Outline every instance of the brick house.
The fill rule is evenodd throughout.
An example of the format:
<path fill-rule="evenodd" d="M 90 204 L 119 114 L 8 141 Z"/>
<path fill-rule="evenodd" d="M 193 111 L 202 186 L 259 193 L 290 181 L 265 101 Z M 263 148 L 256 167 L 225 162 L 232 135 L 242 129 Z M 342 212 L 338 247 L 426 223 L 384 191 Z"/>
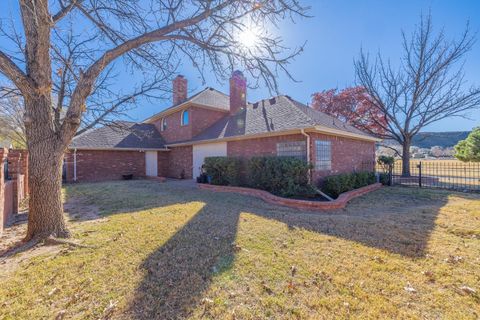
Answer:
<path fill-rule="evenodd" d="M 173 80 L 173 106 L 154 115 L 141 123 L 119 122 L 117 126 L 96 128 L 78 136 L 74 139 L 65 158 L 65 176 L 67 181 L 93 181 L 119 179 L 125 174 L 132 174 L 137 177 L 156 176 L 191 179 L 198 176 L 205 157 L 212 156 L 228 156 L 247 157 L 264 155 L 281 156 L 294 156 L 309 160 L 313 165 L 312 178 L 315 182 L 328 175 L 364 169 L 365 163 L 373 164 L 375 157 L 375 143 L 377 139 L 335 118 L 315 110 L 294 100 L 288 96 L 282 95 L 248 104 L 246 98 L 247 90 L 246 80 L 241 72 L 235 70 L 230 80 L 230 96 L 211 88 L 207 88 L 187 98 L 187 81 L 182 75 Z"/>

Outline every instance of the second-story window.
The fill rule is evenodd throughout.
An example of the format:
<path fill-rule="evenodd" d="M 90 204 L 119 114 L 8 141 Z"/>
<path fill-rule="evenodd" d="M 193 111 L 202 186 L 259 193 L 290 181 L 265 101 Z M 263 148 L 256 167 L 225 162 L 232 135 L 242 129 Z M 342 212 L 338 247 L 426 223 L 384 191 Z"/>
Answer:
<path fill-rule="evenodd" d="M 162 118 L 161 123 L 161 131 L 165 131 L 167 128 L 167 122 L 166 118 Z"/>
<path fill-rule="evenodd" d="M 181 125 L 184 126 L 188 125 L 189 123 L 189 112 L 188 110 L 184 110 L 182 113 L 181 120 Z"/>

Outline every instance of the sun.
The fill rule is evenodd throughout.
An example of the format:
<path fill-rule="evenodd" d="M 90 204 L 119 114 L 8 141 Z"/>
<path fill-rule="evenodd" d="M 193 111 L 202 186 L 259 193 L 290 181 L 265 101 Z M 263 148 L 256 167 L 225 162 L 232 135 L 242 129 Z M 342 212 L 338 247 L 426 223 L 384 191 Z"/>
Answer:
<path fill-rule="evenodd" d="M 242 46 L 248 49 L 252 49 L 256 47 L 258 44 L 260 40 L 260 32 L 258 28 L 251 26 L 253 27 L 248 27 L 241 31 L 239 35 L 239 41 Z"/>

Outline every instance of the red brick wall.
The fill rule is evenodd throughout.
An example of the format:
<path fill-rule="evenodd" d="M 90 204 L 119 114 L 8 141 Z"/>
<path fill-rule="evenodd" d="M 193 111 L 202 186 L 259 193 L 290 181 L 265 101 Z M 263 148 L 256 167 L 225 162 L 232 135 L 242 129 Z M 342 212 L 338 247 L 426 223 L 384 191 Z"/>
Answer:
<path fill-rule="evenodd" d="M 310 133 L 311 139 L 311 146 L 312 164 L 314 162 L 316 151 L 315 144 L 315 140 L 327 140 L 331 141 L 332 153 L 332 170 L 328 171 L 314 171 L 313 176 L 315 181 L 319 180 L 323 177 L 336 174 L 349 172 L 366 169 L 365 164 L 373 164 L 375 160 L 375 143 L 366 141 L 341 137 L 326 135 L 315 133 Z"/>
<path fill-rule="evenodd" d="M 192 146 L 186 146 L 182 147 L 172 147 L 169 153 L 169 160 L 168 171 L 166 176 L 172 178 L 181 178 L 182 170 L 185 174 L 185 179 L 192 179 L 193 161 Z"/>
<path fill-rule="evenodd" d="M 316 155 L 315 143 L 315 139 L 330 140 L 332 144 L 332 170 L 328 171 L 318 171 L 313 170 L 313 178 L 316 183 L 323 177 L 344 172 L 351 172 L 355 170 L 363 170 L 366 162 L 374 164 L 375 158 L 375 143 L 359 140 L 314 133 L 309 133 L 311 140 L 311 163 L 315 163 L 315 153 Z M 306 137 L 302 135 L 298 134 L 296 135 L 279 136 L 246 140 L 233 141 L 227 142 L 227 155 L 238 157 L 265 156 L 275 156 L 277 151 L 276 146 L 277 142 L 305 141 Z"/>
<path fill-rule="evenodd" d="M 8 154 L 8 149 L 2 148 L 0 148 L 0 232 L 2 232 L 6 223 L 7 217 L 6 219 L 5 202 L 5 192 L 4 173 L 4 158 L 5 160 Z"/>
<path fill-rule="evenodd" d="M 157 161 L 158 176 L 161 177 L 167 177 L 168 173 L 169 165 L 169 153 L 171 152 L 167 152 L 161 151 L 162 152 L 158 152 Z"/>
<path fill-rule="evenodd" d="M 146 172 L 145 163 L 145 153 L 137 151 L 121 151 L 99 150 L 77 150 L 77 181 L 82 182 L 116 180 L 122 179 L 122 174 L 132 174 L 136 177 L 144 177 Z M 74 161 L 73 150 L 65 155 L 65 159 L 67 167 L 67 182 L 73 182 L 74 178 Z"/>
<path fill-rule="evenodd" d="M 197 135 L 207 128 L 211 126 L 218 121 L 228 115 L 228 113 L 221 111 L 212 110 L 203 108 L 191 108 L 190 114 L 191 118 L 192 132 L 192 137 Z"/>
<path fill-rule="evenodd" d="M 2 226 L 0 226 L 0 230 L 8 225 L 13 216 L 16 212 L 15 213 L 14 192 L 15 194 L 14 186 L 14 182 L 10 180 L 11 181 L 7 181 L 4 185 L 3 214 L 3 218 L 0 218 L 1 221 L 2 219 Z"/>
<path fill-rule="evenodd" d="M 167 124 L 167 128 L 165 131 L 161 131 L 161 119 L 158 119 L 154 124 L 164 139 L 168 143 L 190 140 L 194 136 L 198 134 L 205 129 L 209 127 L 228 114 L 226 112 L 207 109 L 193 106 L 187 109 L 189 112 L 189 124 L 184 126 L 181 125 L 181 117 L 183 110 L 171 114 L 165 117 Z"/>
<path fill-rule="evenodd" d="M 173 113 L 165 117 L 167 124 L 167 129 L 161 132 L 161 123 L 162 119 L 158 119 L 154 124 L 166 142 L 169 143 L 177 141 L 182 141 L 191 139 L 192 135 L 191 134 L 191 125 L 183 126 L 181 124 L 181 116 L 183 110 L 178 112 Z"/>
<path fill-rule="evenodd" d="M 306 137 L 300 134 L 295 135 L 290 135 L 261 138 L 245 140 L 231 141 L 227 142 L 227 156 L 238 157 L 267 156 L 277 156 L 277 142 L 305 141 Z"/>
<path fill-rule="evenodd" d="M 19 149 L 11 149 L 8 154 L 9 166 L 9 174 L 14 181 L 18 175 L 24 175 L 24 185 L 23 183 L 24 190 L 21 192 L 25 195 L 28 195 L 29 192 L 28 187 L 28 154 L 27 150 Z"/>

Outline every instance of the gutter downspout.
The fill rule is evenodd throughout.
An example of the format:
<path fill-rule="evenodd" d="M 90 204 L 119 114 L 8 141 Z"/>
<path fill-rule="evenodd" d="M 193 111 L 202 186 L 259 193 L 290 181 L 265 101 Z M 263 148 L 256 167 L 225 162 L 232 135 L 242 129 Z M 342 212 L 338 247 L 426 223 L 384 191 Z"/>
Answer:
<path fill-rule="evenodd" d="M 311 162 L 310 153 L 311 155 L 310 148 L 311 150 L 310 145 L 311 137 L 306 133 L 304 129 L 301 129 L 301 134 L 304 135 L 307 139 L 307 158 L 309 165 Z M 308 171 L 308 181 L 311 182 L 312 178 L 312 172 L 310 168 Z"/>
<path fill-rule="evenodd" d="M 77 150 L 75 147 L 74 152 L 74 182 L 78 181 L 77 180 Z"/>
<path fill-rule="evenodd" d="M 311 155 L 310 149 L 311 151 L 310 145 L 311 137 L 303 130 L 305 129 L 301 129 L 301 134 L 307 137 L 307 157 L 310 164 L 310 153 Z M 329 196 L 320 190 L 316 188 L 315 188 L 317 192 L 328 200 L 331 201 L 335 200 L 333 199 Z M 309 170 L 309 175 L 308 180 L 310 184 L 312 181 L 312 172 L 310 168 Z"/>

